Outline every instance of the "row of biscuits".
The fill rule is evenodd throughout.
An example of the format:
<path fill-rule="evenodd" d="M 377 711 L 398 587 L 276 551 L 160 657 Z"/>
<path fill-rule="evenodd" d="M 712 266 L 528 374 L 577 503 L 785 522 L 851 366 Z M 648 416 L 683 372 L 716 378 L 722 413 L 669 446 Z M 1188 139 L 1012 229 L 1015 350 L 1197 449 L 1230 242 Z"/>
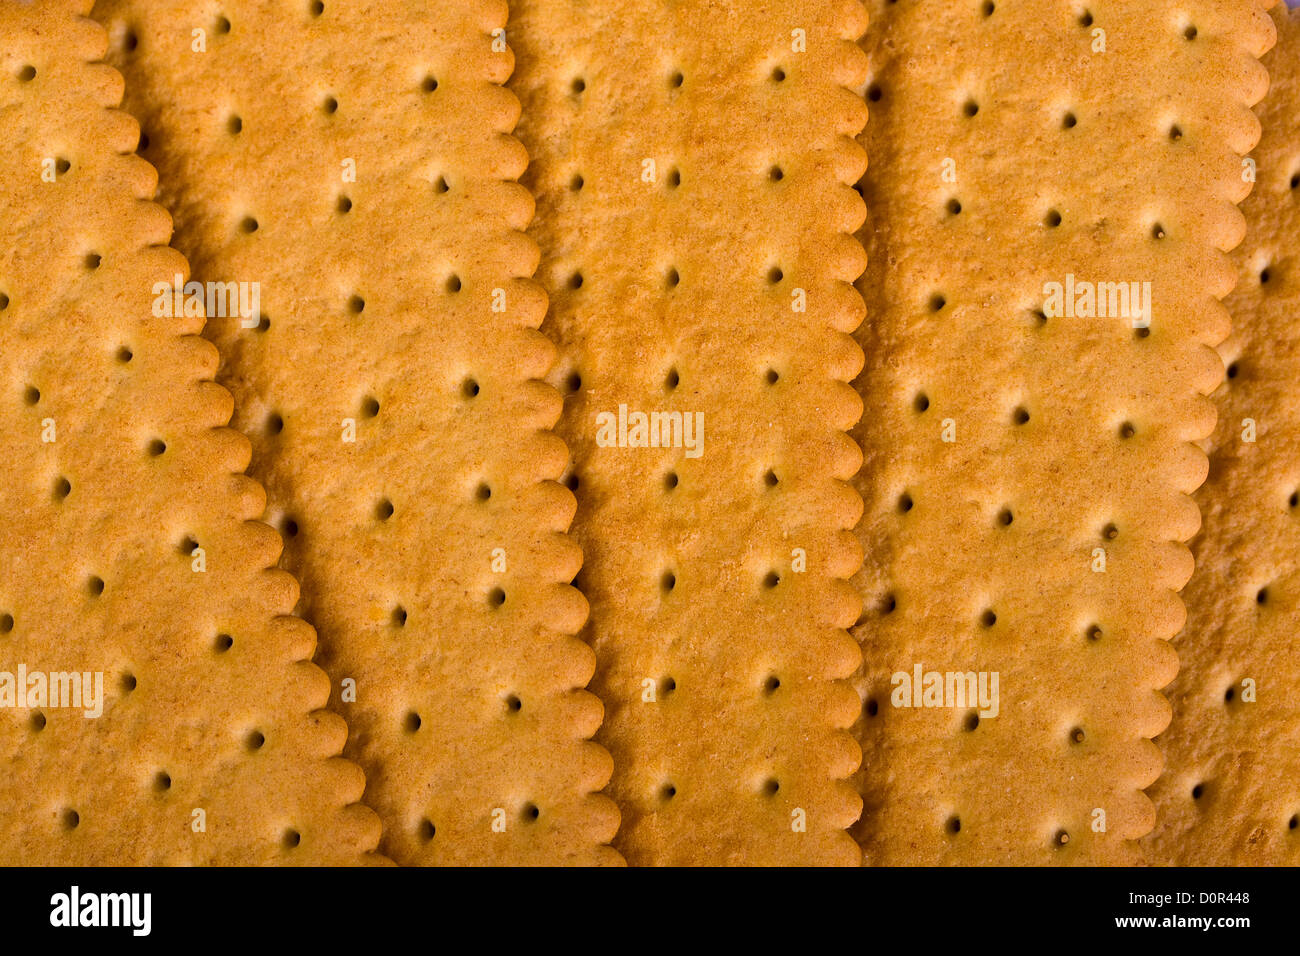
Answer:
<path fill-rule="evenodd" d="M 965 864 L 1285 862 L 1297 857 L 1296 709 L 1286 698 L 1296 515 L 1288 314 L 1297 297 L 1283 241 L 1295 216 L 1295 18 L 1265 0 L 1127 3 L 807 0 L 632 5 L 548 0 L 418 3 L 329 0 L 0 0 L 0 124 L 4 129 L 0 310 L 13 543 L 0 550 L 0 862 L 50 864 Z M 1097 289 L 1133 288 L 1132 313 L 1107 314 Z"/>

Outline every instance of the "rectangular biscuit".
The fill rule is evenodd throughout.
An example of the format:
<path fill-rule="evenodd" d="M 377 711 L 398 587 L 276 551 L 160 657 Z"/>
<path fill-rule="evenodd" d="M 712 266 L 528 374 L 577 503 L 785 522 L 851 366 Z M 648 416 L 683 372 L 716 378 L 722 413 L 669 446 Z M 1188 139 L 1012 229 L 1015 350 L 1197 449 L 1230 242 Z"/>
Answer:
<path fill-rule="evenodd" d="M 617 809 L 597 792 L 610 775 L 610 756 L 588 740 L 602 719 L 599 700 L 582 691 L 595 665 L 592 651 L 574 636 L 586 616 L 586 602 L 569 583 L 580 566 L 580 550 L 566 535 L 575 500 L 558 482 L 568 454 L 551 430 L 563 403 L 542 381 L 555 349 L 538 331 L 546 299 L 531 277 L 539 251 L 525 235 L 533 200 L 515 181 L 528 159 L 512 133 L 519 102 L 500 85 L 511 72 L 504 1 L 303 3 L 110 0 L 95 8 L 114 38 L 112 56 L 128 79 L 127 107 L 140 118 L 162 181 L 161 197 L 177 218 L 176 242 L 203 281 L 259 283 L 257 314 L 213 316 L 206 333 L 224 357 L 220 377 L 236 396 L 236 423 L 254 442 L 253 473 L 269 488 L 269 516 L 287 535 L 286 565 L 303 580 L 301 612 L 320 629 L 320 664 L 332 678 L 334 704 L 354 729 L 346 751 L 368 772 L 368 799 L 385 823 L 381 848 L 400 864 L 617 863 L 607 844 L 617 826 Z"/>
<path fill-rule="evenodd" d="M 1184 593 L 1188 624 L 1175 641 L 1181 671 L 1167 692 L 1174 710 L 1172 724 L 1157 739 L 1166 759 L 1165 772 L 1150 791 L 1158 813 L 1156 828 L 1143 842 L 1147 862 L 1168 866 L 1300 864 L 1300 705 L 1295 692 L 1300 680 L 1294 645 L 1300 625 L 1300 397 L 1295 389 L 1300 376 L 1300 259 L 1296 254 L 1300 215 L 1300 12 L 1280 5 L 1272 10 L 1279 42 L 1263 60 L 1271 79 L 1270 91 L 1257 110 L 1264 130 L 1246 173 L 1258 180 L 1242 209 L 1247 221 L 1246 239 L 1233 255 L 1239 274 L 1236 290 L 1226 300 L 1234 331 L 1219 348 L 1228 377 L 1214 395 L 1220 421 L 1209 443 L 1209 477 L 1196 496 L 1203 513 L 1203 529 L 1192 545 L 1197 567 Z"/>
<path fill-rule="evenodd" d="M 579 500 L 573 532 L 585 550 L 579 583 L 592 606 L 586 633 L 599 661 L 593 687 L 606 705 L 600 739 L 615 758 L 610 792 L 623 813 L 617 845 L 632 865 L 856 863 L 859 851 L 846 833 L 859 804 L 845 780 L 858 763 L 857 747 L 845 732 L 857 710 L 848 678 L 860 656 L 844 629 L 855 619 L 856 601 L 846 581 L 861 558 L 850 533 L 861 504 L 847 483 L 861 457 L 845 433 L 861 409 L 848 383 L 862 362 L 848 333 L 862 318 L 862 302 L 850 283 L 862 271 L 862 250 L 852 234 L 862 220 L 862 205 L 849 187 L 864 169 L 862 152 L 852 139 L 866 121 L 862 99 L 848 88 L 859 83 L 866 66 L 854 44 L 866 23 L 854 0 L 804 0 L 787 4 L 689 1 L 676 4 L 519 0 L 510 36 L 520 58 L 513 86 L 525 105 L 519 133 L 534 161 L 526 179 L 539 200 L 534 231 L 546 255 L 538 276 L 552 300 L 546 325 L 562 356 L 551 378 L 568 394 L 559 429 L 575 456 L 568 479 Z"/>
<path fill-rule="evenodd" d="M 873 1 L 873 26 L 863 41 L 873 70 L 868 86 L 867 271 L 860 284 L 871 320 L 858 333 L 868 361 L 859 385 L 866 405 L 861 425 L 864 570 L 856 580 L 868 608 L 855 631 L 865 654 L 860 678 L 863 816 L 855 830 L 870 864 L 1126 864 L 1154 820 L 1146 788 L 1161 770 L 1153 738 L 1169 721 L 1169 705 L 1159 693 L 1178 666 L 1168 643 L 1185 618 L 1177 592 L 1193 571 L 1186 541 L 1198 527 L 1192 492 L 1204 478 L 1205 456 L 1190 444 L 1213 428 L 1213 408 L 1205 397 L 1223 373 L 1212 348 L 1228 331 L 1222 299 L 1235 279 L 1226 251 L 1242 238 L 1240 161 L 1259 133 L 1249 107 L 1263 95 L 1267 79 L 1256 59 L 1272 43 L 1272 28 L 1258 0 L 1131 3 L 1120 0 Z"/>
<path fill-rule="evenodd" d="M 0 306 L 0 430 L 8 439 L 0 501 L 7 543 L 0 551 L 0 863 L 7 865 L 348 864 L 378 861 L 379 820 L 360 802 L 364 775 L 340 756 L 347 726 L 327 711 L 328 679 L 310 660 L 316 638 L 310 626 L 291 615 L 298 584 L 274 565 L 282 547 L 276 531 L 255 521 L 266 501 L 262 487 L 242 473 L 249 461 L 249 442 L 230 429 L 231 396 L 212 381 L 217 351 L 198 337 L 203 314 L 163 314 L 176 277 L 189 271 L 183 256 L 167 246 L 171 220 L 152 200 L 157 174 L 133 153 L 139 126 L 117 107 L 123 78 L 101 62 L 108 37 L 88 16 L 91 0 L 0 1 Z"/>

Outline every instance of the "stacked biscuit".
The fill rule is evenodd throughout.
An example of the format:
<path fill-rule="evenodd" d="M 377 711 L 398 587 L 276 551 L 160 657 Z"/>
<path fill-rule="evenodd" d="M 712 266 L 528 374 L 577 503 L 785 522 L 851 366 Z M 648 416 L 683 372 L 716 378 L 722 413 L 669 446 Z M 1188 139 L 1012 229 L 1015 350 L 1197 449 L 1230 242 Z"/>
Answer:
<path fill-rule="evenodd" d="M 1291 254 L 1300 159 L 1295 147 L 1297 18 L 1263 0 L 949 0 L 630 3 L 294 0 L 1 0 L 0 343 L 11 462 L 1 493 L 14 530 L 0 557 L 0 863 L 131 864 L 735 865 L 1283 862 L 1297 859 L 1299 714 L 1288 698 L 1299 507 Z"/>

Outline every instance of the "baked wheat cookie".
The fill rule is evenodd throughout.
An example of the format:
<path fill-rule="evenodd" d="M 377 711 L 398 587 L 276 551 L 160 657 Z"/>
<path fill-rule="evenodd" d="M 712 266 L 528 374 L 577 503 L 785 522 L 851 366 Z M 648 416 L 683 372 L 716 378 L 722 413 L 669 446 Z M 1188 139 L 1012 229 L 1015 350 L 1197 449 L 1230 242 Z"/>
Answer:
<path fill-rule="evenodd" d="M 1204 526 L 1192 545 L 1197 567 L 1183 595 L 1189 609 L 1186 627 L 1173 643 L 1181 663 L 1179 676 L 1166 692 L 1173 707 L 1173 723 L 1157 740 L 1166 758 L 1165 772 L 1150 790 L 1158 812 L 1156 828 L 1143 843 L 1148 863 L 1166 865 L 1271 865 L 1300 863 L 1300 702 L 1297 698 L 1296 640 L 1300 625 L 1300 381 L 1300 259 L 1295 255 L 1300 216 L 1300 14 L 1281 5 L 1273 8 L 1278 44 L 1263 60 L 1272 80 L 1269 93 L 1257 109 L 1264 132 L 1243 173 L 1257 183 L 1242 207 L 1248 224 L 1246 239 L 1233 255 L 1239 272 L 1236 289 L 1225 301 L 1233 321 L 1232 335 L 1218 348 L 1228 374 L 1213 396 L 1220 419 L 1209 443 L 1210 476 L 1197 494 Z"/>
<path fill-rule="evenodd" d="M 1232 289 L 1236 272 L 1226 253 L 1243 238 L 1241 157 L 1255 145 L 1260 127 L 1249 108 L 1264 95 L 1268 79 L 1257 59 L 1273 42 L 1274 28 L 1259 0 L 1130 3 L 1122 0 L 875 1 L 864 45 L 872 67 L 868 84 L 866 273 L 859 283 L 870 318 L 857 333 L 867 364 L 857 383 L 866 405 L 861 423 L 864 568 L 855 580 L 867 608 L 854 631 L 865 653 L 860 677 L 863 815 L 855 830 L 868 864 L 1128 864 L 1156 815 L 1144 790 L 1161 772 L 1155 737 L 1170 721 L 1170 704 L 1159 692 L 1177 673 L 1171 639 L 1186 617 L 1178 593 L 1193 571 L 1187 542 L 1199 525 L 1192 493 L 1206 476 L 1206 456 L 1192 444 L 1211 433 L 1215 409 L 1206 397 L 1223 375 L 1214 347 L 1229 331 L 1221 298 Z"/>
<path fill-rule="evenodd" d="M 520 104 L 502 85 L 512 70 L 504 0 L 430 4 L 233 0 L 107 0 L 95 8 L 112 39 L 110 56 L 127 77 L 126 105 L 139 119 L 161 182 L 159 196 L 176 217 L 176 241 L 203 282 L 257 284 L 257 301 L 211 318 L 205 334 L 221 351 L 219 378 L 236 396 L 235 424 L 253 443 L 252 473 L 269 489 L 268 517 L 287 537 L 284 565 L 302 578 L 301 612 L 320 631 L 318 662 L 331 677 L 331 701 L 354 731 L 345 751 L 368 772 L 368 798 L 385 824 L 381 849 L 402 864 L 542 864 L 618 862 L 608 843 L 618 825 L 617 809 L 598 792 L 611 774 L 609 754 L 589 740 L 602 719 L 601 702 L 583 690 L 595 666 L 592 651 L 574 636 L 588 613 L 585 600 L 569 583 L 581 564 L 580 550 L 566 535 L 575 499 L 558 481 L 567 460 L 565 444 L 550 431 L 563 403 L 543 381 L 556 349 L 538 331 L 547 303 L 532 277 L 539 249 L 523 232 L 534 210 L 530 194 L 515 181 L 528 159 L 512 134 Z"/>
<path fill-rule="evenodd" d="M 202 309 L 171 310 L 189 272 L 185 258 L 167 245 L 172 223 L 153 197 L 157 174 L 134 153 L 139 126 L 118 107 L 123 78 L 102 62 L 108 37 L 87 15 L 91 0 L 0 1 L 0 342 L 0 430 L 7 438 L 0 508 L 8 527 L 0 558 L 0 863 L 7 865 L 345 864 L 378 862 L 379 819 L 360 803 L 365 780 L 359 767 L 339 756 L 347 731 L 342 717 L 326 712 L 328 678 L 310 661 L 316 638 L 310 625 L 290 615 L 299 590 L 290 574 L 273 568 L 282 546 L 276 531 L 254 520 L 264 511 L 265 491 L 246 475 L 250 443 L 230 428 L 231 395 L 213 382 L 217 350 L 197 336 L 204 323 Z"/>
<path fill-rule="evenodd" d="M 860 3 L 844 0 L 664 4 L 522 0 L 512 5 L 511 41 L 520 57 L 512 87 L 524 102 L 519 134 L 534 161 L 524 181 L 537 197 L 536 237 L 544 252 L 538 277 L 551 299 L 545 330 L 558 342 L 560 357 L 550 379 L 567 394 L 559 429 L 574 454 L 567 480 L 579 498 L 573 533 L 585 551 L 579 584 L 592 605 L 585 635 L 597 654 L 594 688 L 607 707 L 599 739 L 615 758 L 609 791 L 623 813 L 616 845 L 633 865 L 857 863 L 859 851 L 846 832 L 860 805 L 846 779 L 858 764 L 858 748 L 847 733 L 858 704 L 847 682 L 860 657 L 847 632 L 859 605 L 846 580 L 861 558 L 850 532 L 861 504 L 848 482 L 861 458 L 846 432 L 862 405 L 847 383 L 862 364 L 849 332 L 863 319 L 862 302 L 851 283 L 863 269 L 862 248 L 853 235 L 864 213 L 851 187 L 865 166 L 855 139 L 867 116 L 858 92 L 866 65 L 854 42 L 866 26 Z"/>

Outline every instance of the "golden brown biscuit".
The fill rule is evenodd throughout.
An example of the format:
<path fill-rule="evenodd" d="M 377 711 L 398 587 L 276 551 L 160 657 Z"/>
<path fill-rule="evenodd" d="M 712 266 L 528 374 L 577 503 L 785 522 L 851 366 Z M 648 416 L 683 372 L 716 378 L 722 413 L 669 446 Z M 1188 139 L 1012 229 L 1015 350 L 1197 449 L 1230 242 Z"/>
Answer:
<path fill-rule="evenodd" d="M 861 457 L 845 433 L 862 407 L 847 382 L 860 368 L 861 354 L 848 335 L 864 314 L 851 283 L 864 266 L 853 232 L 862 222 L 862 204 L 849 187 L 863 171 L 863 153 L 853 140 L 867 118 L 857 93 L 866 65 L 854 42 L 866 24 L 854 0 L 796 2 L 581 3 L 570 0 L 520 0 L 510 32 L 520 63 L 512 85 L 525 104 L 519 132 L 534 161 L 526 179 L 539 200 L 534 231 L 545 253 L 539 277 L 552 299 L 546 326 L 562 353 L 551 379 L 568 393 L 560 430 L 575 455 L 569 479 L 580 501 L 573 531 L 586 552 L 580 584 L 592 605 L 587 635 L 599 659 L 593 686 L 607 707 L 599 739 L 615 757 L 611 794 L 624 814 L 616 845 L 632 864 L 855 864 L 860 854 L 846 832 L 859 803 L 845 779 L 858 763 L 857 747 L 845 732 L 857 710 L 847 683 L 860 655 L 845 631 L 858 609 L 846 580 L 861 559 L 850 532 L 861 505 L 848 483 Z"/>
<path fill-rule="evenodd" d="M 597 791 L 610 776 L 610 756 L 588 740 L 601 721 L 601 703 L 583 690 L 595 664 L 591 650 L 575 637 L 588 609 L 570 582 L 581 563 L 579 548 L 565 536 L 575 501 L 557 481 L 568 456 L 551 430 L 562 400 L 542 381 L 555 349 L 539 332 L 546 298 L 531 280 L 539 251 L 524 234 L 534 203 L 515 181 L 528 160 L 511 133 L 520 106 L 502 86 L 513 65 L 503 37 L 506 3 L 306 2 L 110 0 L 95 8 L 113 37 L 112 58 L 128 78 L 127 107 L 141 119 L 161 180 L 160 197 L 177 218 L 176 242 L 203 281 L 260 282 L 259 315 L 213 318 L 206 333 L 223 354 L 219 376 L 236 396 L 236 423 L 254 442 L 253 474 L 269 488 L 269 516 L 288 537 L 285 565 L 303 580 L 301 611 L 321 632 L 319 662 L 333 681 L 333 702 L 354 730 L 346 752 L 367 769 L 369 799 L 386 825 L 381 847 L 399 863 L 605 863 L 619 860 L 606 845 L 617 827 L 617 809 Z"/>
<path fill-rule="evenodd" d="M 1177 592 L 1193 571 L 1186 541 L 1199 526 L 1191 494 L 1205 477 L 1205 456 L 1190 443 L 1210 433 L 1215 413 L 1207 398 L 1223 372 L 1213 348 L 1229 330 L 1222 299 L 1236 278 L 1226 251 L 1242 239 L 1240 160 L 1259 136 L 1251 107 L 1265 92 L 1266 76 L 1258 61 L 1275 32 L 1259 0 L 1212 2 L 874 0 L 865 46 L 873 69 L 869 84 L 867 272 L 859 283 L 871 318 L 858 332 L 868 363 L 858 384 L 867 406 L 861 424 L 864 570 L 856 580 L 868 607 L 855 632 L 862 643 L 863 816 L 856 829 L 869 864 L 1130 863 L 1155 814 L 1143 790 L 1161 770 L 1159 752 L 1149 739 L 1167 725 L 1170 707 L 1158 690 L 1174 677 L 1177 658 L 1167 643 L 1185 619 Z"/>
<path fill-rule="evenodd" d="M 1174 713 L 1171 725 L 1157 740 L 1167 760 L 1164 773 L 1150 791 L 1158 811 L 1157 826 L 1143 844 L 1148 863 L 1182 865 L 1271 865 L 1300 863 L 1300 719 L 1295 641 L 1300 629 L 1300 401 L 1296 386 L 1300 375 L 1300 262 L 1295 253 L 1300 221 L 1300 12 L 1279 5 L 1272 11 L 1278 34 L 1277 47 L 1262 59 L 1271 76 L 1270 92 L 1257 109 L 1264 131 L 1245 173 L 1259 180 L 1242 207 L 1248 227 L 1245 241 L 1234 254 L 1240 278 L 1227 300 L 1234 332 L 1219 348 L 1228 377 L 1214 395 L 1220 421 L 1209 443 L 1210 475 L 1197 495 L 1204 527 L 1192 544 L 1197 568 L 1184 594 L 1188 609 L 1187 626 L 1174 642 L 1181 672 L 1167 691 Z"/>
<path fill-rule="evenodd" d="M 166 314 L 172 285 L 189 267 L 168 244 L 171 221 L 152 201 L 156 172 L 134 154 L 138 124 L 118 110 L 123 78 L 101 62 L 108 39 L 88 15 L 91 0 L 0 1 L 0 373 L 0 429 L 8 440 L 0 509 L 8 525 L 0 569 L 0 864 L 349 864 L 378 861 L 379 820 L 359 802 L 365 781 L 357 765 L 338 757 L 347 732 L 342 718 L 325 712 L 328 679 L 310 660 L 316 638 L 310 626 L 289 614 L 299 592 L 292 576 L 273 567 L 282 546 L 274 530 L 255 521 L 266 501 L 262 486 L 245 476 L 250 444 L 230 428 L 231 395 L 213 382 L 217 350 L 198 337 L 203 314 Z"/>

